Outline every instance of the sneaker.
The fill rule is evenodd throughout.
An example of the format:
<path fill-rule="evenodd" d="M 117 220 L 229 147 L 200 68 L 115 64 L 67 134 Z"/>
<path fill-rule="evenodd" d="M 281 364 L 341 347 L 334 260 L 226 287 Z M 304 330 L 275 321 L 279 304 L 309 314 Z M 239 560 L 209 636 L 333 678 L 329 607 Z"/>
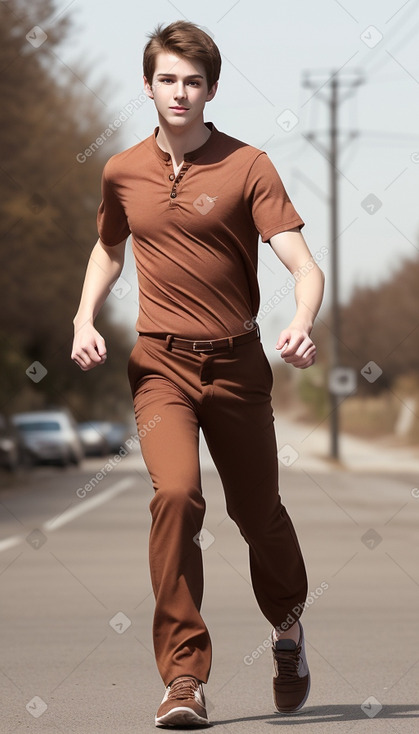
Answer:
<path fill-rule="evenodd" d="M 165 694 L 155 717 L 155 726 L 204 726 L 209 724 L 205 703 L 205 698 L 203 690 L 203 684 L 194 677 L 190 676 L 179 676 L 173 680 L 171 684 L 166 688 Z"/>
<path fill-rule="evenodd" d="M 291 714 L 301 709 L 308 697 L 310 686 L 310 675 L 305 652 L 304 635 L 303 628 L 299 620 L 300 636 L 298 643 L 290 639 L 281 639 L 277 640 L 272 631 L 272 647 L 275 675 L 273 679 L 273 693 L 276 710 L 280 713 Z"/>

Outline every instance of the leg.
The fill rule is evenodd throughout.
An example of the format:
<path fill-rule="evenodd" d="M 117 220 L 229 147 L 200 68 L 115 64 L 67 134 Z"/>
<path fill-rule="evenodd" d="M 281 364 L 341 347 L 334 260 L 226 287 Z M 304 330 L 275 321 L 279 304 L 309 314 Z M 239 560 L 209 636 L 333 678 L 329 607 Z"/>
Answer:
<path fill-rule="evenodd" d="M 134 405 L 143 456 L 152 481 L 155 493 L 150 503 L 152 519 L 149 550 L 150 572 L 156 603 L 153 627 L 153 637 L 157 666 L 166 687 L 176 676 L 191 675 L 206 683 L 208 678 L 211 664 L 211 643 L 208 631 L 200 614 L 203 591 L 203 569 L 201 547 L 193 538 L 201 531 L 206 504 L 202 495 L 199 462 L 199 425 L 192 404 L 174 383 L 162 376 L 154 375 L 141 379 L 134 393 Z M 149 431 L 140 430 L 152 422 L 156 425 Z"/>
<path fill-rule="evenodd" d="M 225 492 L 227 512 L 235 521 L 249 546 L 250 573 L 255 595 L 262 613 L 274 627 L 282 623 L 293 624 L 301 614 L 307 591 L 307 580 L 303 558 L 293 525 L 278 493 L 278 462 L 270 393 L 272 385 L 272 374 L 259 340 L 237 347 L 232 355 L 213 358 L 211 370 L 212 396 L 203 408 L 202 427 L 209 448 L 220 475 Z"/>

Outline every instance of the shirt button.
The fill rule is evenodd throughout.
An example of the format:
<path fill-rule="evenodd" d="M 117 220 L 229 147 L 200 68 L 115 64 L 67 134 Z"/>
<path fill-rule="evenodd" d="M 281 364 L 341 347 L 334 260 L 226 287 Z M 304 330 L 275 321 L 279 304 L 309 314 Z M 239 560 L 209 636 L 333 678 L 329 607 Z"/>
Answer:
<path fill-rule="evenodd" d="M 173 181 L 175 178 L 175 176 L 172 172 L 169 176 L 169 180 Z"/>
<path fill-rule="evenodd" d="M 176 198 L 177 195 L 176 192 L 172 191 L 170 195 L 171 198 Z"/>

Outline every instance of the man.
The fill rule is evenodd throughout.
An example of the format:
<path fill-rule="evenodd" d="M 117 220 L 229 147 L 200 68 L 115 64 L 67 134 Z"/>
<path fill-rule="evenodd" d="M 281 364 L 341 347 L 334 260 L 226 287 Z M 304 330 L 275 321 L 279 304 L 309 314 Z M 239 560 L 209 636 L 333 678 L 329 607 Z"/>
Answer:
<path fill-rule="evenodd" d="M 224 487 L 227 511 L 248 544 L 252 585 L 260 609 L 273 628 L 272 641 L 275 668 L 274 701 L 278 712 L 291 713 L 300 709 L 308 695 L 310 682 L 300 618 L 307 593 L 307 577 L 295 530 L 278 493 L 278 463 L 271 402 L 272 372 L 260 342 L 256 318 L 259 307 L 257 252 L 259 234 L 292 273 L 304 267 L 305 276 L 295 286 L 296 315 L 275 344 L 285 362 L 303 370 L 314 363 L 317 349 L 309 336 L 323 295 L 323 275 L 314 262 L 300 231 L 304 223 L 295 210 L 276 171 L 264 152 L 219 132 L 212 123 L 204 123 L 204 107 L 216 94 L 221 64 L 219 49 L 208 35 L 191 23 L 178 21 L 151 34 L 144 51 L 144 88 L 157 109 L 159 125 L 148 139 L 109 159 L 104 170 L 98 220 L 99 239 L 89 260 L 80 305 L 74 321 L 75 333 L 72 357 L 84 371 L 106 361 L 106 346 L 93 321 L 122 269 L 126 239 L 131 233 L 140 290 L 140 311 L 136 327 L 139 335 L 129 359 L 128 371 L 143 456 L 153 482 L 154 495 L 151 501 L 150 572 L 156 602 L 153 631 L 156 662 L 167 691 L 155 717 L 156 726 L 208 725 L 203 684 L 207 682 L 211 665 L 211 639 L 200 613 L 203 590 L 202 553 L 199 540 L 205 509 L 200 480 L 199 433 L 201 428 Z"/>

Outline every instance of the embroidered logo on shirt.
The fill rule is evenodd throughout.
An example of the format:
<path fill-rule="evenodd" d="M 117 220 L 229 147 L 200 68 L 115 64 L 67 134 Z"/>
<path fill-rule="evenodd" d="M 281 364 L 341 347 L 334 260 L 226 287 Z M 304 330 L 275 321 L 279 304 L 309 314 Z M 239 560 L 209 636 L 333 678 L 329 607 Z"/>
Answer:
<path fill-rule="evenodd" d="M 193 206 L 203 215 L 207 214 L 215 205 L 215 203 L 219 196 L 211 197 L 204 193 L 203 193 L 193 202 Z"/>

